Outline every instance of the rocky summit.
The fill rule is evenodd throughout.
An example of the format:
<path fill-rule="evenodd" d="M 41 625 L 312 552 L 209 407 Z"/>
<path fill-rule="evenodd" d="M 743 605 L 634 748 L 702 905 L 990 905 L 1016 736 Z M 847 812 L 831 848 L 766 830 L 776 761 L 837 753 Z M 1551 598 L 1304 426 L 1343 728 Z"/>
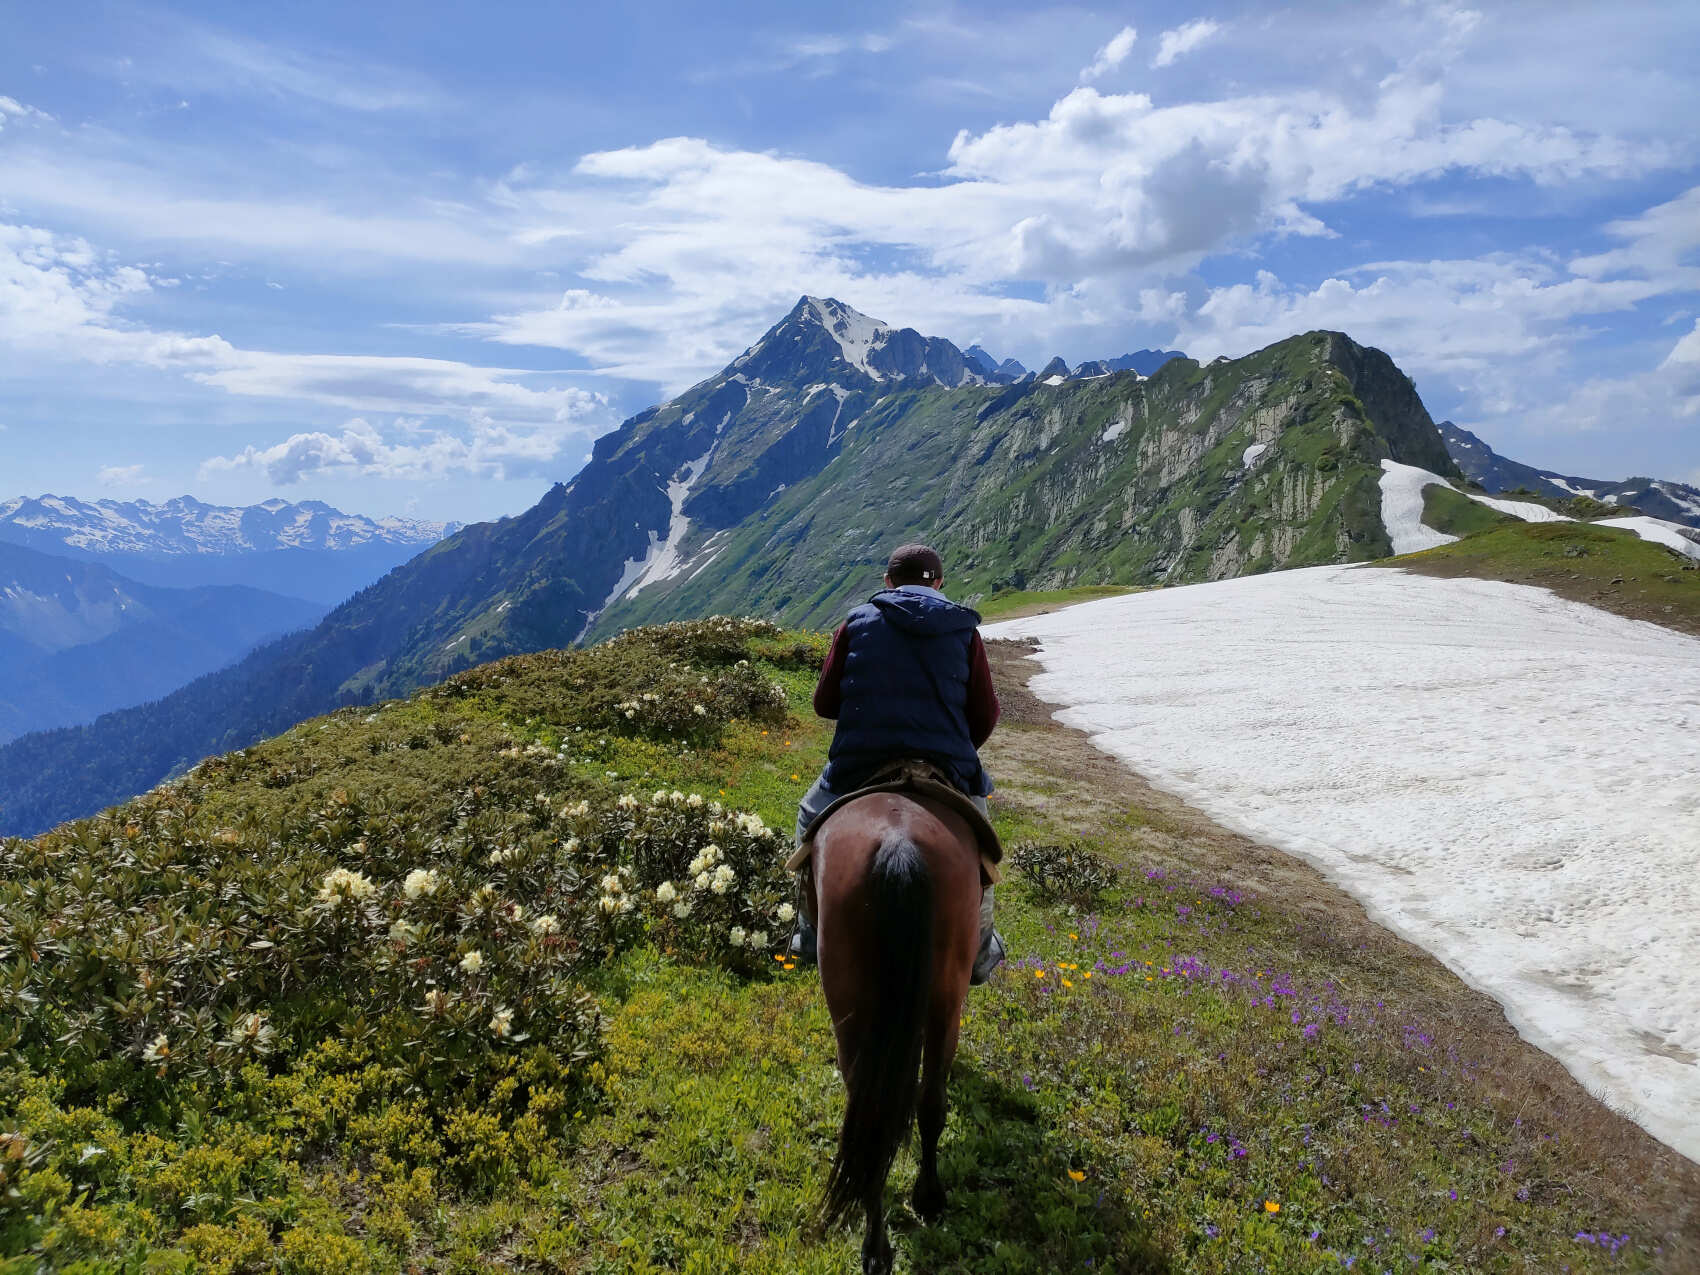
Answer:
<path fill-rule="evenodd" d="M 315 629 L 283 640 L 155 704 L 112 714 L 92 726 L 18 740 L 0 752 L 0 831 L 31 831 L 127 797 L 207 753 L 244 745 L 327 709 L 401 694 L 497 656 L 593 641 L 633 624 L 718 612 L 769 615 L 789 623 L 827 625 L 877 584 L 884 557 L 898 541 L 925 538 L 945 553 L 953 596 L 968 600 L 1000 590 L 1100 583 L 1173 583 L 1389 555 L 1377 484 L 1383 458 L 1454 477 L 1458 473 L 1411 383 L 1386 355 L 1334 332 L 1308 332 L 1242 358 L 1203 364 L 1165 352 L 1152 373 L 1054 365 L 1010 383 L 945 340 L 879 322 L 834 299 L 807 297 L 724 370 L 599 439 L 585 468 L 520 516 L 463 528 L 338 607 Z"/>

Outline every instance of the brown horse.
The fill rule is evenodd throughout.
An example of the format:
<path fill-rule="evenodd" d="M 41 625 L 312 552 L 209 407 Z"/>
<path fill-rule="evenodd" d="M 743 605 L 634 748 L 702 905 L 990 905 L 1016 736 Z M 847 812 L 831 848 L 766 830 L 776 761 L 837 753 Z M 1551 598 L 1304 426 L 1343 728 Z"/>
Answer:
<path fill-rule="evenodd" d="M 881 792 L 850 800 L 830 815 L 815 834 L 813 860 L 817 904 L 819 969 L 836 1036 L 839 1065 L 847 1087 L 846 1109 L 822 1207 L 824 1225 L 839 1223 L 859 1204 L 867 1217 L 861 1264 L 865 1275 L 887 1275 L 893 1263 L 883 1210 L 884 1187 L 896 1153 L 906 1141 L 918 1107 L 922 1157 L 912 1200 L 917 1215 L 931 1221 L 943 1211 L 946 1196 L 937 1174 L 937 1144 L 946 1119 L 946 1086 L 979 937 L 980 859 L 975 833 L 961 815 L 934 800 L 904 793 Z"/>

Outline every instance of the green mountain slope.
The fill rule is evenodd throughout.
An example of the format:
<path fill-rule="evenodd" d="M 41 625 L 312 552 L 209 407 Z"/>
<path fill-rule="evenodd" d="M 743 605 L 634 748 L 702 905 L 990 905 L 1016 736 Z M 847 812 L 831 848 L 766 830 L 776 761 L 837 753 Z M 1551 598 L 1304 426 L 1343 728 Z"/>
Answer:
<path fill-rule="evenodd" d="M 951 343 L 882 324 L 831 299 L 807 297 L 727 369 L 599 439 L 584 470 L 520 516 L 464 528 L 338 607 L 313 632 L 286 640 L 157 703 L 0 748 L 0 832 L 30 833 L 130 796 L 205 754 L 246 744 L 324 710 L 405 693 L 485 660 L 596 639 L 631 624 L 722 611 L 824 625 L 870 588 L 890 547 L 907 537 L 933 540 L 947 555 L 958 596 L 1015 588 L 1203 580 L 1282 567 L 1380 557 L 1391 551 L 1379 514 L 1378 462 L 1386 456 L 1450 476 L 1457 473 L 1410 382 L 1385 355 L 1332 332 L 1298 336 L 1236 361 L 1168 360 L 1149 381 L 1131 370 L 1097 377 L 1047 376 L 1004 385 L 971 368 Z"/>
<path fill-rule="evenodd" d="M 779 493 L 758 515 L 729 531 L 693 530 L 682 546 L 678 576 L 619 600 L 590 628 L 591 637 L 666 616 L 737 610 L 771 614 L 791 623 L 826 623 L 869 586 L 890 547 L 904 539 L 926 538 L 946 555 L 953 592 L 969 598 L 1005 589 L 1200 581 L 1280 568 L 1385 557 L 1391 550 L 1380 516 L 1379 461 L 1384 457 L 1456 474 L 1415 390 L 1386 356 L 1332 332 L 1294 337 L 1243 359 L 1208 365 L 1172 359 L 1149 381 L 1128 373 L 1062 383 L 908 390 L 886 395 L 865 407 L 821 470 Z"/>

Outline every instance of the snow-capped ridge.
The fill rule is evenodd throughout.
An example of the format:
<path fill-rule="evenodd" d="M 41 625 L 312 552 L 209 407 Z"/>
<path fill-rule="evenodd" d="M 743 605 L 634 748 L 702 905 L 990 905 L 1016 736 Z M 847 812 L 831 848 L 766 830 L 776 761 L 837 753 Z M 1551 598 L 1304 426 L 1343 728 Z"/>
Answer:
<path fill-rule="evenodd" d="M 213 506 L 186 495 L 160 503 L 105 499 L 92 501 L 46 494 L 36 498 L 18 497 L 0 503 L 0 538 L 41 548 L 61 547 L 96 554 L 134 554 L 161 557 L 238 554 L 286 549 L 346 549 L 369 544 L 429 545 L 458 530 L 461 524 L 386 516 L 378 519 L 348 514 L 319 501 L 290 502 L 275 498 L 247 507 Z"/>

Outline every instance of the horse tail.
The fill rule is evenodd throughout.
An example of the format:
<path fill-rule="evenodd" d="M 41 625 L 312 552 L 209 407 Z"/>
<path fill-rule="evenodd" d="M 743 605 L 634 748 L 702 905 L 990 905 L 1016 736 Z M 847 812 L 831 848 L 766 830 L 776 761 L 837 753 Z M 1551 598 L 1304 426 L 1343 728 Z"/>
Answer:
<path fill-rule="evenodd" d="M 847 1100 L 838 1149 L 829 1174 L 822 1209 L 822 1223 L 830 1228 L 883 1186 L 898 1151 L 906 1142 L 914 1119 L 925 1022 L 933 976 L 933 885 L 920 850 L 902 832 L 888 832 L 873 859 L 870 874 L 874 927 L 874 952 L 868 985 L 880 989 L 881 1006 L 861 1023 L 861 1040 L 846 1080 Z"/>

